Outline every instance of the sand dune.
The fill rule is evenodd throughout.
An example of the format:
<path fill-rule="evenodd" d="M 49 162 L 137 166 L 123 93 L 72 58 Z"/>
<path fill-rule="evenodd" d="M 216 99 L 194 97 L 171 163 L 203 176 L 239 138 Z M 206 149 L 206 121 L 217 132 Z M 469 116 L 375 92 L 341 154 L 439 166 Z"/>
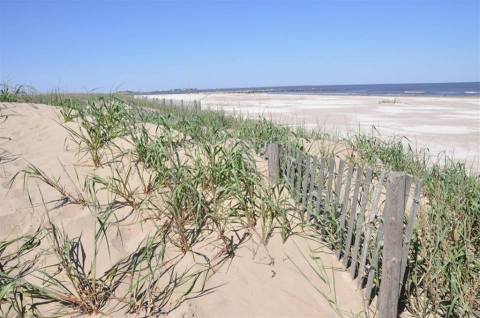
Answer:
<path fill-rule="evenodd" d="M 334 255 L 319 242 L 296 237 L 283 244 L 278 236 L 274 236 L 267 246 L 260 244 L 258 238 L 253 237 L 238 250 L 235 257 L 221 266 L 208 282 L 207 287 L 218 287 L 210 294 L 186 302 L 170 316 L 195 317 L 337 317 L 339 311 L 346 313 L 358 313 L 364 310 L 361 295 Z M 79 157 L 76 147 L 69 139 L 67 132 L 62 126 L 56 109 L 45 105 L 1 103 L 3 113 L 8 115 L 7 120 L 0 126 L 1 148 L 10 160 L 0 161 L 0 240 L 31 232 L 47 222 L 47 216 L 72 236 L 81 234 L 86 246 L 91 248 L 93 244 L 92 236 L 94 232 L 95 214 L 77 205 L 66 205 L 53 208 L 59 194 L 41 182 L 30 184 L 26 192 L 21 178 L 11 185 L 10 180 L 17 172 L 32 163 L 53 177 L 58 178 L 68 191 L 75 192 L 86 176 L 93 173 L 104 175 L 109 173 L 108 169 L 95 169 L 87 157 Z M 129 224 L 120 226 L 112 237 L 111 253 L 102 253 L 98 262 L 100 272 L 129 253 L 153 230 L 154 225 L 148 223 L 142 224 Z M 307 263 L 312 252 L 322 260 L 322 278 L 315 274 Z M 333 301 L 337 307 L 330 305 L 329 300 Z M 118 313 L 111 316 L 122 316 Z"/>

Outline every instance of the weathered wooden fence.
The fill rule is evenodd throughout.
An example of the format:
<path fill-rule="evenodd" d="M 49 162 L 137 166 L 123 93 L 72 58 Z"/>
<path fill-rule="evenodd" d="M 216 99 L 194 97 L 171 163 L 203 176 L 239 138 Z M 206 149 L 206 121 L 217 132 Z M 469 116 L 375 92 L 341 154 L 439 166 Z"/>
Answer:
<path fill-rule="evenodd" d="M 174 99 L 170 99 L 154 97 L 152 98 L 148 98 L 158 102 L 163 106 L 175 107 L 192 109 L 197 110 L 201 110 L 201 101 L 199 100 L 191 100 L 185 101 L 187 100 Z M 146 98 L 148 97 L 144 97 L 142 98 Z"/>
<path fill-rule="evenodd" d="M 316 158 L 296 148 L 271 143 L 267 148 L 267 156 L 269 160 L 269 177 L 272 182 L 285 182 L 293 198 L 298 203 L 302 218 L 306 221 L 313 222 L 323 234 L 323 238 L 331 247 L 363 291 L 365 299 L 369 304 L 377 296 L 378 317 L 397 317 L 399 300 L 405 276 L 414 224 L 420 200 L 421 184 L 417 180 L 412 187 L 412 178 L 401 172 L 376 172 L 370 168 L 352 164 L 338 158 Z"/>

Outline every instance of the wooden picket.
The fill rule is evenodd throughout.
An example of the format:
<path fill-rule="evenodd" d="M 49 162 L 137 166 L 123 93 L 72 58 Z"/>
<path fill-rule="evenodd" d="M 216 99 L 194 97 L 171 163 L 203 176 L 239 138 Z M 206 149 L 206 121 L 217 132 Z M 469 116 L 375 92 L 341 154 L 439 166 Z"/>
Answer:
<path fill-rule="evenodd" d="M 369 303 L 378 296 L 378 316 L 383 317 L 395 317 L 398 313 L 398 302 L 408 266 L 408 258 L 416 214 L 420 203 L 421 185 L 419 181 L 414 182 L 414 192 L 408 214 L 404 219 L 407 201 L 409 197 L 412 179 L 404 173 L 395 172 L 375 171 L 368 167 L 347 163 L 343 159 L 332 157 L 316 157 L 290 146 L 269 145 L 267 153 L 269 160 L 269 179 L 275 183 L 284 182 L 287 186 L 294 199 L 299 205 L 299 210 L 302 215 L 307 211 L 309 221 L 318 223 L 322 234 L 327 231 L 320 226 L 330 224 L 333 215 L 335 232 L 333 241 L 328 242 L 338 257 L 349 270 L 353 279 L 357 279 L 357 285 L 364 289 L 365 301 Z"/>
<path fill-rule="evenodd" d="M 197 111 L 200 111 L 202 106 L 201 105 L 201 101 L 199 100 L 189 100 L 173 99 L 161 98 L 153 97 L 152 100 L 159 102 L 162 106 L 167 107 L 173 107 L 189 109 L 193 109 Z M 148 97 L 144 97 L 142 98 L 146 98 Z"/>

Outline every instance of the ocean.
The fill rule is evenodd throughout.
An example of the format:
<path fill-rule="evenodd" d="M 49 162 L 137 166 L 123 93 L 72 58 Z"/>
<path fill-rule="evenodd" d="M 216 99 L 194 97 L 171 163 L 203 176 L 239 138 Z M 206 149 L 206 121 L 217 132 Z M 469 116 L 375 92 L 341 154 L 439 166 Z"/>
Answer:
<path fill-rule="evenodd" d="M 480 96 L 480 82 L 458 82 L 454 83 L 418 83 L 396 84 L 373 84 L 351 85 L 319 85 L 297 86 L 260 87 L 198 90 L 208 92 L 216 91 L 237 92 L 243 92 L 252 93 L 257 92 L 287 94 L 302 94 L 325 95 L 360 95 L 403 96 Z"/>
<path fill-rule="evenodd" d="M 185 89 L 176 89 L 164 91 L 158 91 L 140 92 L 128 91 L 129 94 L 140 95 L 178 94 L 185 93 L 214 92 L 231 92 L 254 93 L 293 94 L 332 95 L 353 95 L 366 96 L 370 95 L 379 96 L 457 96 L 465 96 L 476 97 L 480 96 L 480 82 L 455 82 L 453 83 L 416 83 L 394 84 L 367 84 L 345 85 L 321 85 L 287 86 L 254 87 L 232 88 L 197 89 L 193 88 Z"/>

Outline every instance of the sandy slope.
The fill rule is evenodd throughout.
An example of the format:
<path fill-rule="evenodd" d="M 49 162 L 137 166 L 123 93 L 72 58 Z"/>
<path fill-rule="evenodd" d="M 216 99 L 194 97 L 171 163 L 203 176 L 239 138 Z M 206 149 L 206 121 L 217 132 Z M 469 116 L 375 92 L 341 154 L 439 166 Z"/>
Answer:
<path fill-rule="evenodd" d="M 148 98 L 159 98 L 193 100 L 202 100 L 202 105 L 215 109 L 219 108 L 231 113 L 235 112 L 252 117 L 263 115 L 286 124 L 296 125 L 323 130 L 330 132 L 337 132 L 342 135 L 360 129 L 364 131 L 370 131 L 373 124 L 382 135 L 394 135 L 407 137 L 410 142 L 421 147 L 427 146 L 434 155 L 444 151 L 461 161 L 465 160 L 476 168 L 480 168 L 480 99 L 476 97 L 419 97 L 401 96 L 397 97 L 373 96 L 342 96 L 310 95 L 222 93 L 201 93 L 193 94 L 149 95 Z"/>
<path fill-rule="evenodd" d="M 274 236 L 265 248 L 255 236 L 239 249 L 231 262 L 224 263 L 210 279 L 206 287 L 217 287 L 213 293 L 187 302 L 171 314 L 172 316 L 193 317 L 333 317 L 338 316 L 338 310 L 345 313 L 358 313 L 364 309 L 360 294 L 351 280 L 334 256 L 318 242 L 299 238 L 291 239 L 284 245 L 278 236 Z M 0 162 L 0 240 L 31 232 L 46 221 L 47 210 L 42 201 L 47 203 L 47 207 L 52 208 L 50 201 L 57 199 L 59 194 L 39 182 L 37 187 L 31 185 L 29 193 L 25 192 L 21 179 L 10 186 L 9 180 L 30 161 L 51 176 L 58 177 L 68 190 L 74 192 L 76 186 L 89 174 L 95 172 L 88 158 L 80 159 L 64 128 L 58 122 L 57 112 L 53 107 L 42 105 L 4 103 L 0 106 L 9 117 L 0 127 L 0 148 L 8 153 L 11 160 Z M 62 225 L 71 236 L 82 234 L 87 247 L 91 247 L 95 216 L 89 210 L 73 205 L 68 205 L 55 209 L 51 209 L 49 214 L 54 223 Z M 148 225 L 129 224 L 120 227 L 112 239 L 112 253 L 102 253 L 99 262 L 99 272 L 134 249 L 153 227 Z M 311 269 L 302 253 L 306 255 L 316 254 L 324 265 L 319 265 L 320 277 Z M 335 299 L 338 306 L 336 310 L 329 301 Z M 103 174 L 108 173 L 99 169 L 94 173 Z"/>

